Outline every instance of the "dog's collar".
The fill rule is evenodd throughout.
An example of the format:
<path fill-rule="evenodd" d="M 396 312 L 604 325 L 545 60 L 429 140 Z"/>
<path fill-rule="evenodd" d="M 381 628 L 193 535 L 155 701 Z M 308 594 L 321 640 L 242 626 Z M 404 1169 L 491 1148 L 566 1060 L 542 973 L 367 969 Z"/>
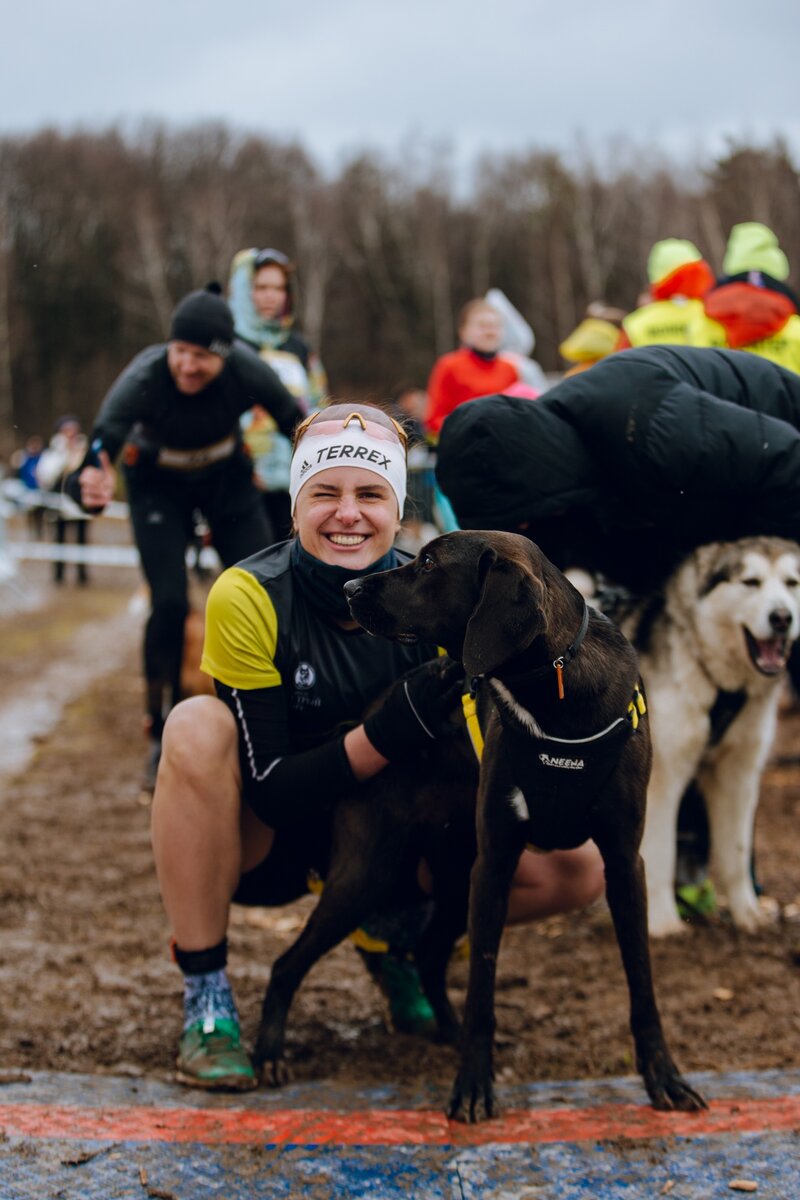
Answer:
<path fill-rule="evenodd" d="M 575 657 L 583 642 L 588 629 L 589 617 L 589 609 L 584 601 L 580 628 L 575 638 L 565 651 L 550 663 L 512 676 L 516 679 L 522 679 L 526 681 L 544 676 L 551 671 L 555 669 L 559 700 L 564 698 L 563 668 Z M 476 694 L 478 683 L 484 676 L 473 676 L 470 682 L 470 689 L 472 696 Z"/>

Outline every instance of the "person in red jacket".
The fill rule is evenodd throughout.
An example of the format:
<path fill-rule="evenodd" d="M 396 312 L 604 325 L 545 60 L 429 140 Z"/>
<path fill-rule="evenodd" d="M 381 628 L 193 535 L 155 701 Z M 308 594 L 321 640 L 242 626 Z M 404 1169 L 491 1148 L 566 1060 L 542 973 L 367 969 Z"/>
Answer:
<path fill-rule="evenodd" d="M 484 299 L 475 299 L 466 304 L 459 316 L 458 331 L 461 344 L 460 348 L 441 357 L 434 365 L 427 387 L 429 400 L 424 423 L 431 434 L 438 435 L 445 418 L 460 404 L 480 396 L 499 393 L 520 380 L 520 373 L 511 356 L 499 352 L 503 334 L 502 316 Z"/>

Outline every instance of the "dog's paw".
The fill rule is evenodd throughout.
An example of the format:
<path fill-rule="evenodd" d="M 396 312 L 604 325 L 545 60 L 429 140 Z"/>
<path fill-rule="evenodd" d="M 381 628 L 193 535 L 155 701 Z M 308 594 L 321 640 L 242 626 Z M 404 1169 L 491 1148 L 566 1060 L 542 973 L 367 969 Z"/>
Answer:
<path fill-rule="evenodd" d="M 648 930 L 650 938 L 656 939 L 660 938 L 685 935 L 690 929 L 690 925 L 682 920 L 674 904 L 657 910 L 650 908 L 648 915 Z"/>
<path fill-rule="evenodd" d="M 732 896 L 729 900 L 728 905 L 731 917 L 736 927 L 746 932 L 754 933 L 764 928 L 775 924 L 780 915 L 780 908 L 776 901 L 769 897 L 763 896 L 757 899 L 754 894 L 752 897 L 742 897 L 738 901 Z"/>
<path fill-rule="evenodd" d="M 284 1058 L 265 1061 L 260 1067 L 260 1077 L 262 1084 L 270 1088 L 279 1088 L 285 1086 L 291 1082 L 292 1077 L 290 1069 Z"/>
<path fill-rule="evenodd" d="M 458 1074 L 451 1095 L 447 1113 L 449 1119 L 465 1123 L 476 1123 L 499 1116 L 499 1110 L 496 1100 L 492 1081 L 490 1076 L 480 1079 L 462 1070 Z"/>
<path fill-rule="evenodd" d="M 701 1095 L 683 1078 L 665 1046 L 658 1042 L 641 1057 L 639 1067 L 649 1097 L 654 1108 L 660 1111 L 697 1111 L 707 1108 L 707 1104 Z"/>
<path fill-rule="evenodd" d="M 687 1112 L 705 1110 L 708 1106 L 702 1095 L 692 1088 L 684 1078 L 676 1070 L 665 1075 L 656 1082 L 647 1082 L 647 1090 L 654 1108 L 660 1111 L 683 1111 Z"/>

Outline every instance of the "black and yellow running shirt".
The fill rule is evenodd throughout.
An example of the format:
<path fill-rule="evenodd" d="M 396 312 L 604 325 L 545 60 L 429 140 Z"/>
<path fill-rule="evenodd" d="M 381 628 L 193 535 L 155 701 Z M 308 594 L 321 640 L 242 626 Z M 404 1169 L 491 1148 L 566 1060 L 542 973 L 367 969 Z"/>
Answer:
<path fill-rule="evenodd" d="M 344 630 L 311 604 L 299 586 L 290 564 L 292 541 L 262 551 L 219 575 L 208 596 L 202 669 L 214 679 L 217 691 L 237 720 L 244 796 L 259 817 L 274 828 L 307 821 L 355 785 L 342 742 L 345 731 L 361 721 L 366 707 L 407 670 L 437 656 L 435 645 L 404 646 L 357 630 Z"/>

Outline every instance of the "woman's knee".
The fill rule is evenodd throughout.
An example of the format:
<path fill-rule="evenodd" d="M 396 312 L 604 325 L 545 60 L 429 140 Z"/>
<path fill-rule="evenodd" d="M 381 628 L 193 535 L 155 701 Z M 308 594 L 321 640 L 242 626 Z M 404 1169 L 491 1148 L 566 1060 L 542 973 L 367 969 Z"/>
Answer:
<path fill-rule="evenodd" d="M 598 900 L 603 894 L 605 887 L 605 877 L 603 860 L 597 847 L 593 842 L 587 842 L 576 850 L 564 853 L 559 864 L 562 877 L 562 886 L 570 909 L 582 908 Z"/>
<path fill-rule="evenodd" d="M 605 881 L 602 859 L 594 843 L 588 842 L 576 850 L 537 854 L 524 852 L 516 870 L 509 900 L 507 923 L 513 924 L 577 910 L 591 904 L 602 895 Z"/>
<path fill-rule="evenodd" d="M 238 770 L 238 738 L 234 717 L 227 707 L 215 696 L 203 695 L 184 699 L 171 710 L 165 724 L 162 740 L 161 766 L 188 777 L 201 776 L 207 777 L 209 773 L 227 769 Z"/>

